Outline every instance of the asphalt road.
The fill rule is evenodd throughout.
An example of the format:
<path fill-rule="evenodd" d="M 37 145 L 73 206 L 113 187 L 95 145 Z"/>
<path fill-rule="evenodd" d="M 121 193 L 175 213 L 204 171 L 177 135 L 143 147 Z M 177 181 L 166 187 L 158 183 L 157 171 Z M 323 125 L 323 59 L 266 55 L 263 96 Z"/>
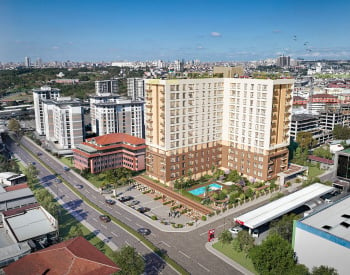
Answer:
<path fill-rule="evenodd" d="M 79 184 L 83 186 L 79 191 L 95 204 L 102 208 L 121 221 L 134 229 L 141 227 L 146 227 L 150 229 L 152 233 L 147 237 L 153 244 L 160 248 L 192 274 L 243 274 L 205 249 L 205 244 L 207 241 L 207 231 L 212 228 L 216 228 L 216 236 L 226 228 L 232 226 L 233 214 L 220 220 L 186 233 L 182 232 L 174 233 L 164 232 L 146 222 L 117 204 L 112 206 L 106 204 L 103 197 L 88 185 L 83 182 L 71 171 L 65 172 L 62 164 L 55 160 L 44 151 L 38 148 L 30 142 L 23 138 L 21 142 L 30 150 L 36 154 L 39 150 L 43 153 L 39 158 L 47 165 L 56 171 L 60 176 L 73 185 Z M 87 205 L 68 188 L 62 183 L 57 184 L 49 171 L 22 148 L 12 143 L 8 145 L 18 156 L 22 160 L 27 163 L 36 162 L 37 167 L 40 172 L 39 176 L 44 184 L 53 190 L 58 192 L 60 198 L 67 204 L 86 221 L 92 225 L 107 237 L 106 242 L 111 241 L 119 247 L 126 245 L 130 245 L 136 248 L 138 252 L 142 254 L 146 261 L 147 266 L 146 271 L 147 274 L 176 274 L 174 271 L 153 253 L 152 253 L 128 233 L 115 224 L 111 223 L 104 224 L 99 221 L 99 213 Z M 235 216 L 242 213 L 234 213 Z"/>

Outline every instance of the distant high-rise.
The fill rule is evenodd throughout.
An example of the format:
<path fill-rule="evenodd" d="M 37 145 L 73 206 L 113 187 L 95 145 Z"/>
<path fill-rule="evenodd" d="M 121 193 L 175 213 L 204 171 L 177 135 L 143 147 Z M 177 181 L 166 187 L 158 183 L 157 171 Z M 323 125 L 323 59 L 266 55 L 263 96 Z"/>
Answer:
<path fill-rule="evenodd" d="M 31 66 L 31 62 L 30 57 L 25 57 L 25 59 L 24 63 L 25 67 L 29 68 Z"/>
<path fill-rule="evenodd" d="M 286 56 L 282 55 L 283 56 L 278 57 L 276 61 L 276 65 L 280 67 L 289 67 L 290 65 L 290 56 Z"/>
<path fill-rule="evenodd" d="M 128 97 L 130 97 L 134 100 L 138 98 L 144 98 L 144 79 L 140 78 L 127 78 L 127 91 Z"/>
<path fill-rule="evenodd" d="M 95 90 L 97 95 L 116 94 L 117 94 L 118 90 L 118 80 L 116 79 L 112 79 L 114 80 L 109 80 L 95 81 Z"/>
<path fill-rule="evenodd" d="M 41 68 L 42 66 L 42 59 L 40 58 L 39 57 L 36 61 L 35 67 L 36 66 L 37 68 Z"/>

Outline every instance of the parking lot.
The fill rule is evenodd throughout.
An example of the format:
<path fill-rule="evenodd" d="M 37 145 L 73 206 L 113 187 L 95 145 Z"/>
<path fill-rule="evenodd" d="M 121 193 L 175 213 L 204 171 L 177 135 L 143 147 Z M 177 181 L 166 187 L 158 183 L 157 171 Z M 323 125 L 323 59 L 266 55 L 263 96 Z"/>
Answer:
<path fill-rule="evenodd" d="M 112 195 L 113 194 L 105 194 L 105 198 L 111 198 L 113 199 L 117 201 L 117 204 L 122 203 L 129 206 L 136 212 L 137 211 L 142 212 L 145 208 L 149 208 L 149 211 L 144 212 L 143 214 L 149 217 L 156 216 L 158 220 L 166 224 L 172 223 L 185 225 L 194 221 L 185 215 L 181 215 L 178 211 L 176 214 L 176 210 L 171 211 L 171 204 L 163 205 L 162 199 L 154 200 L 154 197 L 148 194 L 144 194 L 140 191 L 135 188 L 130 188 L 129 186 L 117 188 L 117 198 L 112 198 Z M 119 202 L 118 198 L 129 196 L 134 198 L 125 202 Z M 135 201 L 139 201 L 138 203 Z"/>

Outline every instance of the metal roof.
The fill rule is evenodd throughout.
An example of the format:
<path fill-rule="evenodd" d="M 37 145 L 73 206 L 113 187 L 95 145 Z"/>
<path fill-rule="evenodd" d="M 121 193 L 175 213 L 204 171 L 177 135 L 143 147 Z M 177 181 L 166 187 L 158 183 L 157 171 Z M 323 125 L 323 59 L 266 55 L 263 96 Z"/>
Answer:
<path fill-rule="evenodd" d="M 308 225 L 331 234 L 342 238 L 346 240 L 350 241 L 350 195 L 340 200 L 331 204 L 327 207 L 304 218 L 300 222 Z"/>
<path fill-rule="evenodd" d="M 19 215 L 7 218 L 6 220 L 15 236 L 19 242 L 27 240 L 46 234 L 53 232 L 57 230 L 54 225 L 49 218 L 40 207 L 38 208 L 30 209 L 26 211 L 21 215 Z"/>
<path fill-rule="evenodd" d="M 12 191 L 0 193 L 0 202 L 5 202 L 7 201 L 16 199 L 30 196 L 34 196 L 33 192 L 29 189 L 31 188 L 22 188 L 24 189 L 20 189 Z"/>
<path fill-rule="evenodd" d="M 318 197 L 331 191 L 335 188 L 318 183 L 316 183 L 311 185 L 289 195 L 281 198 L 247 213 L 236 218 L 233 219 L 238 223 L 253 229 L 258 227 L 283 215 L 303 205 L 307 202 L 314 198 Z"/>

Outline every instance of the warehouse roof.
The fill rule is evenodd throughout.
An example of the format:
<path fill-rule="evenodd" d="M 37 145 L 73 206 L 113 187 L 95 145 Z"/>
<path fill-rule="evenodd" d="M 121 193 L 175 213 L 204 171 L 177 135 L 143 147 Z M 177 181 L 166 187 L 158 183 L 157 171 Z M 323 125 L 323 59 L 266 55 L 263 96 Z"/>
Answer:
<path fill-rule="evenodd" d="M 307 202 L 314 198 L 318 197 L 331 191 L 335 188 L 318 183 L 316 183 L 311 185 L 289 195 L 281 198 L 247 213 L 236 218 L 233 219 L 240 224 L 248 227 L 252 229 L 256 228 L 281 216 L 303 205 Z"/>

